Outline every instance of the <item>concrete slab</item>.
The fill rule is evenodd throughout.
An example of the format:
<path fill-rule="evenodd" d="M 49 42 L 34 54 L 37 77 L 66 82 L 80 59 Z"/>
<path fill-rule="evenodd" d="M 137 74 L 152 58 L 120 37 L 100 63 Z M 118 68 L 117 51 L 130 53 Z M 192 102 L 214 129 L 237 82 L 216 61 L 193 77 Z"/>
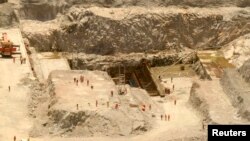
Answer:
<path fill-rule="evenodd" d="M 70 70 L 70 67 L 67 60 L 65 59 L 67 58 L 63 58 L 59 53 L 47 52 L 43 52 L 45 53 L 41 53 L 37 54 L 37 58 L 39 61 L 40 68 L 42 72 L 43 77 L 45 80 L 48 79 L 49 74 L 53 71 L 56 70 Z"/>

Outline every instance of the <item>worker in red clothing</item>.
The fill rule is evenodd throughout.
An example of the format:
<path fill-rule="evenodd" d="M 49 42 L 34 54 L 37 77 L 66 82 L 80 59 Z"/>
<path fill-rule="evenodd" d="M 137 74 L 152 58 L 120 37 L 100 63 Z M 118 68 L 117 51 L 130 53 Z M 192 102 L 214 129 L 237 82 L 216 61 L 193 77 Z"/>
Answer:
<path fill-rule="evenodd" d="M 117 103 L 115 106 L 116 111 L 119 107 L 119 105 Z"/>
<path fill-rule="evenodd" d="M 142 111 L 145 111 L 146 107 L 143 103 L 142 107 Z"/>

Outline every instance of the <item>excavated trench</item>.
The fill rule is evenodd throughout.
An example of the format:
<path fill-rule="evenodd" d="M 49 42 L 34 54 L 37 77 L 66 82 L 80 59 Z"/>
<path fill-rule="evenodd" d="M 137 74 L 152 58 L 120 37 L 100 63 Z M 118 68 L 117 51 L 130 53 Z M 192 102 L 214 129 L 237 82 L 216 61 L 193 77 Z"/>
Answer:
<path fill-rule="evenodd" d="M 133 58 L 127 57 L 127 59 L 121 60 L 115 60 L 104 58 L 106 59 L 96 61 L 90 58 L 86 59 L 68 59 L 71 69 L 76 70 L 99 70 L 106 71 L 117 85 L 126 84 L 130 85 L 131 87 L 135 87 L 144 89 L 152 96 L 157 96 L 162 94 L 161 90 L 158 85 L 161 85 L 157 81 L 159 74 L 155 74 L 150 68 L 159 67 L 168 67 L 174 64 L 178 64 L 182 66 L 190 64 L 195 71 L 200 75 L 196 70 L 205 69 L 200 66 L 199 67 L 200 63 L 195 63 L 198 61 L 197 57 L 195 53 L 188 53 L 183 55 L 179 54 L 170 55 L 166 54 L 165 55 L 161 54 L 154 54 L 153 57 L 148 57 L 146 60 L 145 57 L 137 57 Z M 89 62 L 86 60 L 92 60 Z"/>

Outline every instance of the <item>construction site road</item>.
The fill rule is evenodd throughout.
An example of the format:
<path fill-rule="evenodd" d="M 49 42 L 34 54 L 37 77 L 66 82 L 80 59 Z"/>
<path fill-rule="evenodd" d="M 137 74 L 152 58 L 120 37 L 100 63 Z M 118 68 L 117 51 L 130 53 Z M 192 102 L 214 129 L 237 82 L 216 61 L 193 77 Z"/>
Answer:
<path fill-rule="evenodd" d="M 29 119 L 27 106 L 28 102 L 28 88 L 21 84 L 21 81 L 23 78 L 32 76 L 32 74 L 29 63 L 28 58 L 25 64 L 21 64 L 20 59 L 20 55 L 12 55 L 17 58 L 15 60 L 15 64 L 12 58 L 0 58 L 0 70 L 1 74 L 0 81 L 0 112 L 1 110 L 0 119 L 0 141 L 8 141 L 13 140 L 14 136 L 16 136 L 16 139 L 19 140 L 24 138 L 28 138 L 28 134 L 32 124 L 31 120 Z M 20 31 L 19 29 L 0 29 L 0 34 L 4 32 L 8 33 L 8 38 L 15 44 L 20 45 L 20 50 L 23 57 L 27 58 L 27 56 Z"/>

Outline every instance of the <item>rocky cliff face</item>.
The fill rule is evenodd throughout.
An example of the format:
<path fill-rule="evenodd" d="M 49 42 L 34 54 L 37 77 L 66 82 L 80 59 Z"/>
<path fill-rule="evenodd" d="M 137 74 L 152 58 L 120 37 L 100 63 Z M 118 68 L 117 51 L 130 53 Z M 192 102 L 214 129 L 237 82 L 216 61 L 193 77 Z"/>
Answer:
<path fill-rule="evenodd" d="M 244 63 L 242 67 L 238 70 L 244 79 L 249 83 L 250 83 L 250 59 Z"/>
<path fill-rule="evenodd" d="M 68 10 L 68 9 L 74 5 L 87 7 L 91 6 L 106 7 L 123 7 L 138 6 L 149 7 L 160 6 L 164 7 L 169 6 L 192 6 L 197 7 L 218 6 L 236 6 L 245 7 L 250 6 L 250 1 L 248 0 L 52 0 L 21 0 L 21 4 L 22 8 L 20 9 L 21 17 L 26 19 L 30 19 L 44 21 L 54 19 L 58 13 L 63 13 Z"/>
<path fill-rule="evenodd" d="M 54 30 L 50 30 L 48 35 L 43 36 L 43 33 L 34 33 L 34 30 L 30 31 L 24 29 L 24 33 L 30 41 L 32 46 L 37 46 L 39 51 L 51 51 L 52 48 L 61 51 L 76 51 L 88 53 L 103 54 L 113 54 L 119 52 L 125 53 L 136 52 L 155 51 L 175 49 L 177 50 L 181 50 L 185 47 L 196 49 L 212 48 L 215 49 L 224 45 L 230 42 L 234 39 L 250 32 L 250 27 L 248 13 L 238 15 L 229 20 L 224 19 L 223 15 L 215 14 L 204 15 L 191 13 L 166 13 L 143 13 L 135 14 L 119 19 L 112 18 L 98 15 L 91 11 L 84 8 L 75 8 L 77 9 L 70 10 L 64 17 L 61 28 Z M 45 47 L 44 48 L 43 44 L 50 45 Z M 112 15 L 112 10 L 110 10 L 110 11 Z"/>
<path fill-rule="evenodd" d="M 6 1 L 0 1 L 0 3 L 2 3 L 4 4 L 0 4 L 0 27 L 12 26 L 16 24 L 18 21 L 17 17 L 15 13 L 12 5 L 8 3 L 3 3 L 4 2 Z"/>
<path fill-rule="evenodd" d="M 9 1 L 8 0 L 0 0 L 0 3 L 4 3 Z"/>

